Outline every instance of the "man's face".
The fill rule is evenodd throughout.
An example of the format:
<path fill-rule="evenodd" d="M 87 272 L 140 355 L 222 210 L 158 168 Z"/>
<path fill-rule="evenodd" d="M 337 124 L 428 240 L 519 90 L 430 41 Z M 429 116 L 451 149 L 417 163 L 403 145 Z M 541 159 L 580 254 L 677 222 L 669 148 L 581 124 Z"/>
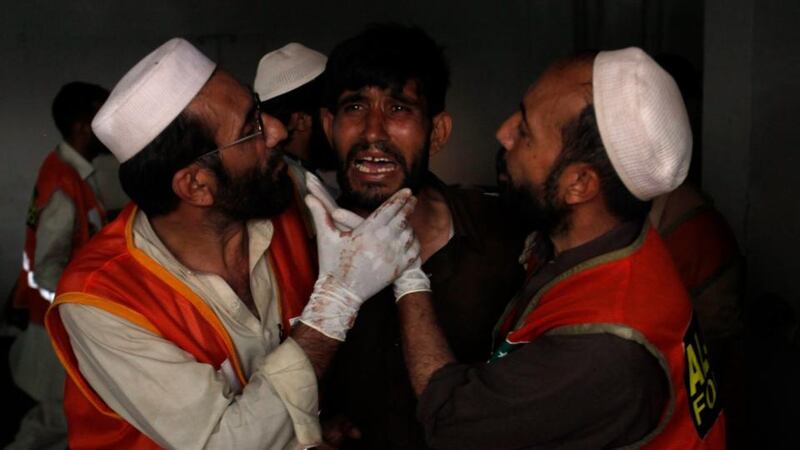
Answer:
<path fill-rule="evenodd" d="M 427 106 L 424 99 L 417 93 L 417 84 L 413 81 L 407 81 L 401 90 L 366 86 L 356 91 L 345 91 L 340 95 L 335 111 L 326 111 L 323 115 L 323 124 L 326 133 L 339 159 L 338 179 L 342 192 L 341 204 L 370 211 L 376 208 L 398 190 L 404 187 L 418 189 L 428 168 L 431 130 L 431 120 L 427 115 Z"/>
<path fill-rule="evenodd" d="M 204 90 L 204 107 L 199 113 L 205 115 L 207 123 L 213 132 L 215 143 L 221 147 L 258 131 L 260 125 L 264 134 L 220 150 L 208 165 L 214 171 L 217 181 L 214 207 L 227 217 L 236 220 L 245 220 L 271 217 L 282 211 L 287 205 L 291 195 L 291 183 L 278 145 L 286 138 L 286 128 L 276 119 L 266 114 L 256 115 L 255 103 L 250 92 L 233 78 L 223 72 L 217 72 Z"/>
<path fill-rule="evenodd" d="M 558 175 L 552 170 L 562 150 L 562 127 L 586 105 L 586 67 L 576 68 L 551 68 L 527 92 L 517 112 L 511 115 L 498 129 L 496 137 L 506 150 L 507 169 L 511 184 L 512 197 L 519 202 L 519 206 L 526 219 L 548 232 L 561 228 L 569 214 L 569 206 L 565 204 L 559 191 Z M 591 82 L 591 67 L 587 78 Z"/>
<path fill-rule="evenodd" d="M 269 158 L 265 167 L 253 167 L 243 173 L 234 175 L 222 165 L 212 166 L 218 180 L 215 207 L 227 217 L 237 220 L 244 221 L 252 219 L 273 217 L 284 210 L 288 204 L 291 197 L 292 185 L 282 157 L 279 152 L 273 152 Z"/>

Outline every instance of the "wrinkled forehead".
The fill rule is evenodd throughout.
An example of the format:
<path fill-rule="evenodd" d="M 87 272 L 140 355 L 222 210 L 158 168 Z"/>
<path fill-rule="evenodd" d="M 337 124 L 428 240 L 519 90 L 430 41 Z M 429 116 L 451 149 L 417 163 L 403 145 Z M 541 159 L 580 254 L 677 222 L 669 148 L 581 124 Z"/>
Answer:
<path fill-rule="evenodd" d="M 540 124 L 560 127 L 573 118 L 592 102 L 592 64 L 576 63 L 565 65 L 555 65 L 548 68 L 538 80 L 527 91 L 522 103 L 529 121 L 539 122 Z"/>
<path fill-rule="evenodd" d="M 369 82 L 358 85 L 349 86 L 339 94 L 339 100 L 354 92 L 362 93 L 372 90 L 380 91 L 396 97 L 405 97 L 420 101 L 424 101 L 424 94 L 420 92 L 420 86 L 417 79 L 412 78 L 401 82 Z"/>
<path fill-rule="evenodd" d="M 195 98 L 192 103 L 198 106 L 202 106 L 207 107 L 217 105 L 238 105 L 244 103 L 250 103 L 252 98 L 251 91 L 230 74 L 222 70 L 217 70 L 203 87 Z"/>
<path fill-rule="evenodd" d="M 221 128 L 226 133 L 228 128 L 240 127 L 252 108 L 254 103 L 251 91 L 231 75 L 218 69 L 188 106 L 187 111 L 199 117 L 216 134 Z"/>

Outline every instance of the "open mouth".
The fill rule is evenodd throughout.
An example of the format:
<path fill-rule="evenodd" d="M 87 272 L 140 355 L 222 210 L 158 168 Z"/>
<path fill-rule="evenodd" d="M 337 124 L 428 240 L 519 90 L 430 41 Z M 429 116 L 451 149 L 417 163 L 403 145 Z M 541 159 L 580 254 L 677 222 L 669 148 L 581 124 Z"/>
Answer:
<path fill-rule="evenodd" d="M 397 161 L 389 157 L 377 156 L 372 156 L 364 155 L 354 159 L 353 164 L 354 169 L 361 173 L 373 175 L 390 173 L 396 170 L 398 166 Z"/>

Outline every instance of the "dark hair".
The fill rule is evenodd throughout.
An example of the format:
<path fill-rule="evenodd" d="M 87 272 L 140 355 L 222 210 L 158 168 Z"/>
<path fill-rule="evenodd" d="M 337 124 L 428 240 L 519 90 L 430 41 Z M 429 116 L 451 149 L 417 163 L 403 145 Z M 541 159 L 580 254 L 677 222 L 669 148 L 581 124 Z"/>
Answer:
<path fill-rule="evenodd" d="M 554 166 L 549 178 L 557 179 L 566 167 L 574 163 L 587 163 L 598 173 L 600 181 L 600 187 L 607 209 L 615 216 L 622 221 L 640 220 L 644 219 L 648 213 L 651 205 L 649 201 L 642 201 L 635 197 L 623 183 L 612 166 L 600 137 L 593 105 L 589 103 L 578 116 L 562 127 L 562 136 L 563 148 Z M 547 181 L 548 189 L 556 189 L 557 184 Z M 547 194 L 552 195 L 553 191 Z"/>
<path fill-rule="evenodd" d="M 291 114 L 297 112 L 302 112 L 311 116 L 314 120 L 318 120 L 322 91 L 322 74 L 311 81 L 293 90 L 286 93 L 262 102 L 261 107 L 262 111 L 278 119 L 286 126 L 288 126 Z"/>
<path fill-rule="evenodd" d="M 71 134 L 71 126 L 75 123 L 81 121 L 90 121 L 96 113 L 100 106 L 105 102 L 109 95 L 109 91 L 98 85 L 79 81 L 75 81 L 62 86 L 53 101 L 51 109 L 55 124 L 64 139 L 68 139 Z"/>
<path fill-rule="evenodd" d="M 358 90 L 366 86 L 376 86 L 382 88 L 400 89 L 410 80 L 416 81 L 418 94 L 426 99 L 428 116 L 432 117 L 444 110 L 446 92 L 449 85 L 449 67 L 443 53 L 443 48 L 420 28 L 392 23 L 372 25 L 356 36 L 342 42 L 333 49 L 327 62 L 323 100 L 323 105 L 331 111 L 335 110 L 339 96 L 346 90 Z"/>
<path fill-rule="evenodd" d="M 172 189 L 172 180 L 176 172 L 190 164 L 198 157 L 214 149 L 216 145 L 211 133 L 198 118 L 184 111 L 165 128 L 156 138 L 130 159 L 120 165 L 119 176 L 123 190 L 150 218 L 168 213 L 176 209 L 179 203 L 179 199 Z M 209 158 L 209 163 L 214 158 Z"/>

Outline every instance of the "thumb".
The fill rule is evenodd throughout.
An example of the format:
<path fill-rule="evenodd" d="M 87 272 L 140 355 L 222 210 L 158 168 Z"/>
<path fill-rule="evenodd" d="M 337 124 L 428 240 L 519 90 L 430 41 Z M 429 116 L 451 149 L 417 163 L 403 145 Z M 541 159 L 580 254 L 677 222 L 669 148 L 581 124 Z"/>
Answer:
<path fill-rule="evenodd" d="M 311 194 L 305 196 L 305 202 L 311 214 L 314 225 L 318 233 L 324 229 L 331 231 L 334 229 L 331 218 L 327 211 L 320 200 Z"/>
<path fill-rule="evenodd" d="M 364 219 L 356 214 L 348 210 L 340 208 L 336 208 L 332 213 L 332 217 L 337 223 L 337 224 L 345 227 L 349 229 L 353 229 L 358 227 L 362 223 Z"/>
<path fill-rule="evenodd" d="M 306 175 L 306 186 L 310 194 L 316 197 L 329 212 L 333 212 L 338 207 L 334 199 L 318 178 L 309 171 Z"/>

